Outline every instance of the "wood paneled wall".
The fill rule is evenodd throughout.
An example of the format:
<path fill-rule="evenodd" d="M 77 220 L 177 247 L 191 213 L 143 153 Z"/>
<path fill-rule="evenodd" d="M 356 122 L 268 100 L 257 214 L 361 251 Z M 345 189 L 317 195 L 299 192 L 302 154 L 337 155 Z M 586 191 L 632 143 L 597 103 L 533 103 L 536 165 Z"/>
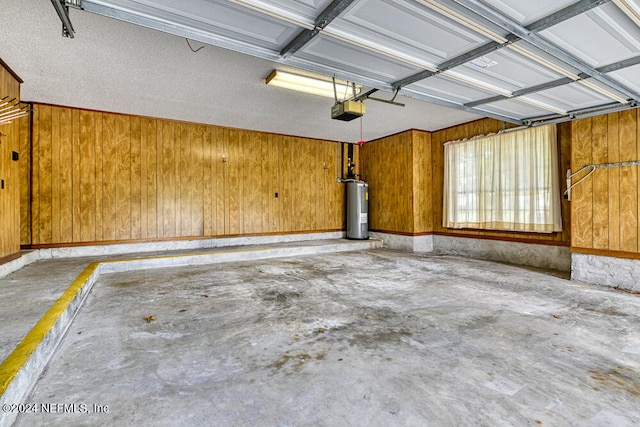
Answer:
<path fill-rule="evenodd" d="M 464 236 L 567 245 L 570 240 L 570 216 L 568 203 L 563 200 L 563 233 L 548 234 L 521 233 L 447 229 L 442 226 L 443 203 L 444 155 L 444 143 L 450 141 L 501 131 L 503 126 L 502 122 L 491 119 L 483 119 L 432 133 L 415 130 L 405 132 L 377 140 L 365 145 L 360 153 L 363 160 L 363 178 L 369 181 L 370 189 L 370 228 L 374 230 L 405 234 L 424 234 L 433 233 L 458 236 Z M 563 178 L 570 162 L 571 124 L 564 124 L 559 126 L 560 173 Z"/>
<path fill-rule="evenodd" d="M 20 229 L 19 162 L 12 160 L 12 152 L 19 152 L 20 120 L 14 120 L 11 124 L 0 125 L 0 179 L 3 183 L 0 187 L 0 262 L 16 255 L 20 250 Z M 20 99 L 20 82 L 13 73 L 0 62 L 0 98 L 6 97 Z"/>
<path fill-rule="evenodd" d="M 53 245 L 68 243 L 128 241 L 314 231 L 342 230 L 344 226 L 344 186 L 336 182 L 340 169 L 340 143 L 135 116 L 37 104 L 33 122 L 33 137 L 31 194 L 22 193 L 23 201 L 31 197 L 31 227 L 22 229 L 22 244 Z"/>
<path fill-rule="evenodd" d="M 628 166 L 594 170 L 593 174 L 572 190 L 572 248 L 578 250 L 611 251 L 632 254 L 640 254 L 640 199 L 639 166 Z M 572 123 L 572 151 L 571 168 L 574 173 L 586 165 L 640 160 L 640 133 L 637 126 L 640 121 L 640 110 L 634 109 L 585 119 Z M 574 177 L 574 183 L 582 177 L 584 173 Z"/>
<path fill-rule="evenodd" d="M 369 197 L 370 229 L 374 230 L 412 234 L 429 232 L 433 229 L 431 212 L 432 198 L 431 181 L 432 183 L 431 134 L 423 131 L 411 130 L 373 141 L 363 146 L 361 150 L 362 166 L 362 176 L 369 184 Z"/>
<path fill-rule="evenodd" d="M 505 232 L 498 232 L 478 230 L 456 229 L 447 229 L 442 226 L 443 204 L 444 156 L 444 143 L 451 141 L 497 132 L 503 129 L 503 122 L 492 119 L 483 119 L 435 132 L 432 136 L 433 159 L 434 163 L 433 200 L 433 214 L 434 232 L 454 236 L 458 235 L 520 241 L 531 241 L 536 243 L 569 244 L 571 231 L 570 222 L 570 210 L 568 202 L 562 200 L 563 233 L 546 234 Z M 561 178 L 561 190 L 565 190 L 564 179 L 566 170 L 570 167 L 571 134 L 570 123 L 559 125 L 558 132 L 558 144 L 560 152 L 559 161 L 559 171 Z"/>

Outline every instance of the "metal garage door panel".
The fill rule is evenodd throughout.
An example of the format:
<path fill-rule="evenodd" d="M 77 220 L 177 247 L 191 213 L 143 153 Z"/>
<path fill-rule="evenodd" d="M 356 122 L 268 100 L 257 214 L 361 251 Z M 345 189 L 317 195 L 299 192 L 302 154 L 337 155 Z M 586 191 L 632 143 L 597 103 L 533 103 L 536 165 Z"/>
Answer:
<path fill-rule="evenodd" d="M 521 24 L 525 26 L 573 4 L 576 0 L 531 0 L 527 1 L 517 0 L 484 0 L 484 3 L 491 5 L 497 10 Z"/>
<path fill-rule="evenodd" d="M 515 118 L 521 120 L 529 118 L 546 116 L 554 114 L 554 113 L 540 107 L 526 103 L 523 101 L 515 99 L 508 99 L 488 104 L 486 104 L 476 107 L 479 109 L 487 112 Z"/>
<path fill-rule="evenodd" d="M 495 95 L 495 92 L 488 91 L 447 77 L 442 75 L 438 75 L 407 86 L 406 89 L 414 92 L 428 95 L 460 104 L 487 98 Z"/>
<path fill-rule="evenodd" d="M 185 0 L 178 2 L 171 0 L 138 1 L 130 0 L 84 0 L 84 8 L 90 8 L 92 4 L 109 8 L 115 11 L 118 18 L 131 22 L 140 23 L 140 18 L 162 23 L 171 22 L 170 27 L 175 28 L 174 34 L 181 34 L 180 27 L 200 30 L 208 34 L 226 38 L 238 44 L 245 43 L 275 52 L 279 52 L 300 31 L 298 26 L 225 1 L 203 0 Z"/>
<path fill-rule="evenodd" d="M 319 16 L 322 12 L 333 0 L 270 0 L 269 3 L 278 9 L 302 17 L 310 22 L 314 22 L 317 16 Z"/>
<path fill-rule="evenodd" d="M 502 49 L 487 55 L 482 58 L 471 61 L 460 67 L 458 67 L 454 70 L 464 75 L 507 90 L 511 92 L 549 82 L 563 77 L 562 75 L 548 68 L 509 49 Z M 487 64 L 486 68 L 482 67 Z"/>
<path fill-rule="evenodd" d="M 487 43 L 488 39 L 454 21 L 447 20 L 441 15 L 414 2 L 408 2 L 400 0 L 361 0 L 333 22 L 326 31 L 335 31 L 345 34 L 351 34 L 353 38 L 372 42 L 428 63 L 433 66 L 453 57 Z"/>
<path fill-rule="evenodd" d="M 613 100 L 579 83 L 572 83 L 563 86 L 531 94 L 527 97 L 546 104 L 555 106 L 562 110 L 569 111 L 577 110 L 602 105 L 611 104 Z"/>
<path fill-rule="evenodd" d="M 609 73 L 609 76 L 625 85 L 634 90 L 638 93 L 640 93 L 640 64 L 633 66 L 629 67 L 613 72 Z"/>
<path fill-rule="evenodd" d="M 594 67 L 599 67 L 620 61 L 637 55 L 640 50 L 640 28 L 611 2 L 602 6 L 563 22 L 540 33 L 544 37 L 569 53 L 581 59 Z"/>
<path fill-rule="evenodd" d="M 337 39 L 321 35 L 310 42 L 296 54 L 297 58 L 323 66 L 345 71 L 388 83 L 398 80 L 403 77 L 419 72 L 421 68 L 405 64 L 391 59 L 385 56 L 371 51 L 342 41 Z"/>

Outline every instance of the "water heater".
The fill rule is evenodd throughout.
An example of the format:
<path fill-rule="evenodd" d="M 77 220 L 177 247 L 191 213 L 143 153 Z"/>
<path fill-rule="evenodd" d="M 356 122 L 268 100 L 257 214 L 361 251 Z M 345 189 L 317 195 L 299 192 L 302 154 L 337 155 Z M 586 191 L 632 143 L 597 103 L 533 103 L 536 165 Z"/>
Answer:
<path fill-rule="evenodd" d="M 364 240 L 369 239 L 368 222 L 368 183 L 360 180 L 345 180 L 347 187 L 347 233 L 346 237 L 349 239 L 357 239 Z"/>

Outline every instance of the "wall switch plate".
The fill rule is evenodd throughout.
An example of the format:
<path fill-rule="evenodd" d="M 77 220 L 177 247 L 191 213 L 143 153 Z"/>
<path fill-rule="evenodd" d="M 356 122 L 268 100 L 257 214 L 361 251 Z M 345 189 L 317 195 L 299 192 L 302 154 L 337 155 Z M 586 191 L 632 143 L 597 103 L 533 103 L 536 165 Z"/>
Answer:
<path fill-rule="evenodd" d="M 14 161 L 18 161 L 19 159 L 19 153 L 15 151 L 12 151 L 12 160 Z"/>

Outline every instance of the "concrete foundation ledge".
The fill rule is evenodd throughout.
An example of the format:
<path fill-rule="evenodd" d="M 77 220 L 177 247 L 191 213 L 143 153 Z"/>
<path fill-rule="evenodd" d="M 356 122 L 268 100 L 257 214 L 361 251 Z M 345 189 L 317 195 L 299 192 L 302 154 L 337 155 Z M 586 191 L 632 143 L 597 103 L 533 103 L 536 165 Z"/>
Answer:
<path fill-rule="evenodd" d="M 103 256 L 162 251 L 190 250 L 234 246 L 271 244 L 308 241 L 341 239 L 345 237 L 346 232 L 322 232 L 320 233 L 288 234 L 260 236 L 247 236 L 175 241 L 128 243 L 104 245 L 79 246 L 56 248 L 37 249 L 23 252 L 21 258 L 0 265 L 0 279 L 25 266 L 43 259 Z"/>
<path fill-rule="evenodd" d="M 39 250 L 34 250 L 32 251 L 24 251 L 19 258 L 0 265 L 0 278 L 4 277 L 28 265 L 41 259 Z"/>
<path fill-rule="evenodd" d="M 370 232 L 369 234 L 371 238 L 383 239 L 385 249 L 386 248 L 407 251 L 414 252 L 429 253 L 434 251 L 433 235 L 410 236 L 379 232 Z"/>
<path fill-rule="evenodd" d="M 0 414 L 0 426 L 8 426 L 12 424 L 20 411 L 5 410 L 11 409 L 12 405 L 22 403 L 43 371 L 92 287 L 99 277 L 99 263 L 92 263 L 82 272 L 16 347 L 0 366 L 0 404 L 3 410 Z"/>
<path fill-rule="evenodd" d="M 571 253 L 571 279 L 592 284 L 602 285 L 636 291 L 640 291 L 640 260 L 611 257 L 606 256 L 576 253 Z"/>
<path fill-rule="evenodd" d="M 540 244 L 513 242 L 496 240 L 434 235 L 434 253 L 442 255 L 455 255 L 515 264 L 566 272 L 571 271 L 571 256 L 569 247 Z"/>
<path fill-rule="evenodd" d="M 49 360 L 53 354 L 93 286 L 102 274 L 148 269 L 273 258 L 370 249 L 382 247 L 382 241 L 375 239 L 358 241 L 348 240 L 321 242 L 314 244 L 293 244 L 271 247 L 232 250 L 194 254 L 96 262 L 89 265 L 71 284 L 54 304 L 0 365 L 0 405 L 10 405 L 22 403 L 47 365 Z M 9 426 L 15 421 L 19 411 L 0 411 L 0 427 Z"/>

